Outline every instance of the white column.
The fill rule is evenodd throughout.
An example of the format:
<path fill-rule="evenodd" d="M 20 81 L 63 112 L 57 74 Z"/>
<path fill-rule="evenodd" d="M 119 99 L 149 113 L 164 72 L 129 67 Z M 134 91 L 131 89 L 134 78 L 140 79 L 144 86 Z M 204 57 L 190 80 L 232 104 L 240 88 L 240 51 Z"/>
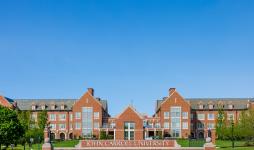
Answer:
<path fill-rule="evenodd" d="M 147 131 L 145 129 L 145 140 L 147 137 Z"/>
<path fill-rule="evenodd" d="M 115 135 L 116 129 L 114 129 L 114 141 L 115 139 Z"/>

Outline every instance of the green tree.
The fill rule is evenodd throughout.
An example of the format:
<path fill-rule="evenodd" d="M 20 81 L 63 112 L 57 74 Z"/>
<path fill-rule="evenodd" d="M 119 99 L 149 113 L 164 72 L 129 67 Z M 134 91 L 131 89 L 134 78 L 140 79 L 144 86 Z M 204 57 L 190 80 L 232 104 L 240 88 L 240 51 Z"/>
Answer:
<path fill-rule="evenodd" d="M 18 119 L 17 113 L 13 110 L 0 106 L 0 142 L 0 148 L 2 143 L 3 144 L 7 146 L 13 143 L 17 143 L 18 139 L 19 139 L 23 136 L 25 131 L 23 127 Z"/>
<path fill-rule="evenodd" d="M 45 127 L 46 123 L 47 125 L 48 117 L 47 112 L 48 111 L 44 110 L 38 113 L 38 125 L 39 129 L 41 129 L 43 131 Z"/>
<path fill-rule="evenodd" d="M 239 132 L 241 137 L 245 138 L 247 142 L 248 143 L 254 140 L 254 110 L 250 109 L 250 110 L 243 111 L 240 116 L 240 119 L 238 125 L 239 123 L 239 127 L 240 131 Z"/>
<path fill-rule="evenodd" d="M 218 105 L 218 115 L 216 119 L 216 132 L 218 139 L 225 139 L 225 135 L 227 131 L 226 122 L 226 115 L 224 111 L 222 106 L 220 105 Z"/>

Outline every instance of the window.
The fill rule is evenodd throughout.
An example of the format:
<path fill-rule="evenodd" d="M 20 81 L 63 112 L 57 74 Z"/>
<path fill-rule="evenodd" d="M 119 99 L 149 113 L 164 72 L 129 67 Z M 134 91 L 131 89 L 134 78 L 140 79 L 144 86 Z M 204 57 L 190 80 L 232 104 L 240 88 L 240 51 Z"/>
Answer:
<path fill-rule="evenodd" d="M 188 129 L 188 122 L 183 122 L 182 125 L 182 129 Z"/>
<path fill-rule="evenodd" d="M 69 124 L 69 129 L 72 130 L 73 128 L 72 123 Z"/>
<path fill-rule="evenodd" d="M 164 128 L 169 129 L 169 122 L 164 122 Z"/>
<path fill-rule="evenodd" d="M 184 119 L 188 119 L 188 112 L 182 112 L 182 118 Z"/>
<path fill-rule="evenodd" d="M 169 117 L 169 112 L 164 112 L 164 119 L 168 119 Z"/>
<path fill-rule="evenodd" d="M 207 126 L 208 129 L 214 129 L 214 123 L 208 123 Z"/>
<path fill-rule="evenodd" d="M 81 123 L 78 123 L 78 121 L 75 125 L 75 129 L 81 129 Z"/>
<path fill-rule="evenodd" d="M 204 123 L 200 122 L 197 123 L 197 128 L 200 129 L 204 129 Z"/>
<path fill-rule="evenodd" d="M 171 117 L 180 117 L 180 116 L 181 112 L 180 114 L 181 110 L 181 107 L 171 107 Z"/>
<path fill-rule="evenodd" d="M 70 115 L 70 121 L 74 120 L 73 119 L 73 115 L 71 113 Z"/>
<path fill-rule="evenodd" d="M 56 130 L 56 124 L 50 124 L 50 126 L 52 130 Z"/>
<path fill-rule="evenodd" d="M 45 110 L 45 107 L 47 106 L 43 105 L 41 107 L 42 110 Z"/>
<path fill-rule="evenodd" d="M 94 112 L 94 119 L 99 119 L 99 112 Z"/>
<path fill-rule="evenodd" d="M 59 124 L 59 130 L 65 130 L 66 128 L 66 124 Z"/>
<path fill-rule="evenodd" d="M 153 123 L 151 122 L 148 123 L 148 128 L 153 128 Z"/>
<path fill-rule="evenodd" d="M 32 110 L 36 110 L 36 105 L 32 105 Z"/>
<path fill-rule="evenodd" d="M 127 140 L 134 140 L 134 135 L 135 123 L 133 122 L 124 122 L 124 139 Z"/>
<path fill-rule="evenodd" d="M 180 137 L 180 129 L 172 129 L 172 137 Z"/>
<path fill-rule="evenodd" d="M 234 113 L 227 113 L 227 120 L 234 120 Z"/>
<path fill-rule="evenodd" d="M 61 105 L 61 110 L 64 110 L 65 109 L 65 105 Z"/>
<path fill-rule="evenodd" d="M 110 128 L 115 128 L 115 122 L 111 122 L 110 124 Z"/>
<path fill-rule="evenodd" d="M 51 109 L 54 110 L 55 110 L 55 105 L 51 105 Z"/>
<path fill-rule="evenodd" d="M 205 118 L 205 114 L 197 114 L 198 120 L 204 120 Z"/>
<path fill-rule="evenodd" d="M 81 119 L 81 113 L 80 112 L 76 112 L 75 115 L 76 120 L 77 119 Z"/>
<path fill-rule="evenodd" d="M 66 114 L 59 114 L 59 120 L 64 121 L 62 120 L 66 120 Z"/>
<path fill-rule="evenodd" d="M 199 109 L 203 109 L 204 107 L 204 105 L 200 104 L 199 107 Z"/>
<path fill-rule="evenodd" d="M 99 122 L 94 122 L 94 128 L 97 129 L 99 128 Z"/>
<path fill-rule="evenodd" d="M 233 109 L 233 105 L 231 104 L 230 103 L 228 107 L 230 108 L 228 109 Z"/>
<path fill-rule="evenodd" d="M 143 127 L 146 127 L 147 125 L 147 120 L 143 120 Z"/>
<path fill-rule="evenodd" d="M 158 121 L 155 125 L 155 128 L 160 128 L 160 123 Z"/>
<path fill-rule="evenodd" d="M 82 107 L 82 135 L 86 137 L 92 137 L 93 129 L 93 108 L 91 107 Z"/>
<path fill-rule="evenodd" d="M 209 120 L 214 120 L 214 114 L 212 113 L 211 113 L 207 114 L 208 121 Z"/>
<path fill-rule="evenodd" d="M 171 135 L 174 137 L 180 137 L 181 135 L 180 128 L 181 130 L 181 107 L 171 107 L 170 111 L 171 117 Z"/>
<path fill-rule="evenodd" d="M 213 109 L 214 107 L 214 105 L 210 104 L 209 105 L 209 109 Z"/>
<path fill-rule="evenodd" d="M 50 119 L 48 120 L 52 121 L 55 121 L 56 119 L 56 114 L 51 114 L 49 115 Z"/>

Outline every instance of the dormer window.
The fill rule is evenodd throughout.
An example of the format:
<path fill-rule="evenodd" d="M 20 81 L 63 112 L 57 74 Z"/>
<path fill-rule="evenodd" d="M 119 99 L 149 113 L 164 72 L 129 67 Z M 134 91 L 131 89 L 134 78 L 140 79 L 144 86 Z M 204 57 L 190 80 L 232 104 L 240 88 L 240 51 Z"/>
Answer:
<path fill-rule="evenodd" d="M 49 107 L 51 107 L 51 110 L 55 110 L 56 106 L 57 105 L 53 104 Z"/>
<path fill-rule="evenodd" d="M 41 108 L 43 110 L 45 110 L 46 106 L 44 105 L 42 105 Z"/>
<path fill-rule="evenodd" d="M 65 105 L 63 103 L 61 106 L 61 110 L 64 110 L 65 109 Z"/>
<path fill-rule="evenodd" d="M 213 109 L 214 107 L 214 105 L 210 104 L 209 105 L 209 109 Z"/>
<path fill-rule="evenodd" d="M 32 110 L 36 110 L 36 105 L 32 105 Z"/>
<path fill-rule="evenodd" d="M 200 104 L 199 107 L 199 109 L 203 109 L 204 107 L 204 105 Z"/>
<path fill-rule="evenodd" d="M 229 104 L 228 108 L 231 109 L 233 109 L 234 106 L 231 104 Z"/>

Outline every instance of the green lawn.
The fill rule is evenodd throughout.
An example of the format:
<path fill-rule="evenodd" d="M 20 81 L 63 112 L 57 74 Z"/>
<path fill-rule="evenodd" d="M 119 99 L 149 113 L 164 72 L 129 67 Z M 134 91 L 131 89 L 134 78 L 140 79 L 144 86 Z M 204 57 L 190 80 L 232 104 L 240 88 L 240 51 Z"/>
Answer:
<path fill-rule="evenodd" d="M 80 140 L 67 140 L 65 141 L 56 141 L 52 143 L 54 147 L 75 147 L 75 145 L 77 145 L 79 141 Z M 32 147 L 33 150 L 41 150 L 42 146 L 42 144 L 33 144 Z M 21 145 L 17 145 L 17 147 L 12 148 L 15 150 L 23 150 L 24 148 L 25 147 Z M 27 144 L 25 148 L 25 150 L 30 150 L 30 148 L 28 144 Z M 7 149 L 7 150 L 11 150 L 11 149 L 10 145 Z M 3 146 L 2 147 L 3 149 Z"/>
<path fill-rule="evenodd" d="M 62 141 L 54 142 L 52 143 L 54 147 L 75 147 L 79 142 L 79 140 L 65 140 L 67 141 Z"/>
<path fill-rule="evenodd" d="M 243 144 L 245 144 L 245 141 L 235 141 L 235 148 L 233 149 L 232 146 L 232 142 L 227 140 L 228 141 L 222 140 L 224 141 L 220 140 L 217 140 L 216 142 L 216 146 L 218 147 L 217 149 L 219 150 L 254 150 L 254 147 L 253 146 L 247 147 Z"/>
<path fill-rule="evenodd" d="M 217 150 L 254 150 L 254 147 L 247 147 L 243 144 L 245 144 L 245 141 L 235 141 L 235 148 L 233 149 L 231 148 L 232 144 L 231 141 L 227 141 L 217 140 L 216 143 Z M 56 147 L 74 147 L 78 144 L 79 140 L 68 140 L 64 141 L 57 141 L 53 142 L 53 146 Z M 177 143 L 183 147 L 189 147 L 189 140 L 185 139 L 179 139 L 178 138 Z M 33 144 L 32 147 L 33 150 L 41 150 L 42 144 Z M 191 144 L 192 147 L 202 147 L 203 145 L 203 141 L 197 141 L 196 145 L 192 143 Z M 25 148 L 21 145 L 16 146 L 18 147 L 14 147 L 14 150 L 22 150 Z M 30 150 L 30 149 L 29 145 L 26 145 L 26 150 Z M 9 145 L 8 150 L 11 150 L 11 148 Z"/>

